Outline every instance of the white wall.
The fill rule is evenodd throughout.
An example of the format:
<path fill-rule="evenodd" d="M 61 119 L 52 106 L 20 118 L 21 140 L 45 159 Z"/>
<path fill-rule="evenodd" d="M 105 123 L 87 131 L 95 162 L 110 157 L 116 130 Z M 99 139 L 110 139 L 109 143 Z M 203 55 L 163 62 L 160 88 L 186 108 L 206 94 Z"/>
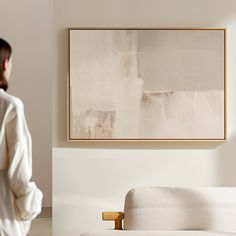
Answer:
<path fill-rule="evenodd" d="M 236 85 L 236 69 L 235 65 L 236 57 L 236 0 L 231 0 L 113 0 L 55 0 L 54 5 L 55 66 L 55 74 L 53 100 L 53 142 L 54 216 L 54 236 L 75 236 L 84 231 L 112 227 L 110 222 L 102 223 L 100 213 L 105 210 L 122 210 L 125 194 L 131 187 L 149 185 L 194 186 L 236 186 L 236 161 L 235 157 L 236 133 L 236 95 L 235 91 Z M 228 77 L 227 94 L 228 122 L 228 142 L 224 144 L 196 143 L 101 143 L 67 143 L 66 138 L 66 115 L 67 109 L 66 105 L 67 69 L 67 27 L 145 27 L 228 27 L 227 47 L 228 51 L 227 57 Z"/>
<path fill-rule="evenodd" d="M 13 48 L 13 73 L 10 82 L 10 87 L 9 92 L 21 98 L 24 103 L 26 116 L 29 128 L 31 132 L 33 141 L 33 178 L 42 190 L 44 194 L 44 206 L 51 206 L 52 202 L 51 183 L 52 179 L 51 170 L 52 166 L 51 141 L 51 95 L 52 71 L 51 67 L 52 63 L 52 46 L 52 0 L 23 0 L 19 1 L 7 0 L 0 0 L 0 7 L 1 11 L 0 18 L 0 37 L 4 38 L 10 42 Z"/>

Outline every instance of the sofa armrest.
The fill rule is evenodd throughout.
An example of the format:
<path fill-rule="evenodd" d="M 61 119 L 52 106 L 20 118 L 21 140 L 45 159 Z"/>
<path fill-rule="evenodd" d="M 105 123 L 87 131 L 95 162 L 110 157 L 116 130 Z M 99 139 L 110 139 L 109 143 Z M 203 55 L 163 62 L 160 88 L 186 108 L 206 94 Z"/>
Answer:
<path fill-rule="evenodd" d="M 115 228 L 113 229 L 117 230 L 121 230 L 123 229 L 122 226 L 122 221 L 124 218 L 124 213 L 122 212 L 103 212 L 102 215 L 102 219 L 105 221 L 115 221 Z"/>

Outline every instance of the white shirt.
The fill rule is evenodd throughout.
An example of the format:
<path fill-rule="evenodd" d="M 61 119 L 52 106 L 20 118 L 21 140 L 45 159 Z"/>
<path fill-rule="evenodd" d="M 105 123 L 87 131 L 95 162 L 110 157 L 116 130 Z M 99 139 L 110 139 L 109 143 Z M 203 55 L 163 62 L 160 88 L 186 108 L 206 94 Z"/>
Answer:
<path fill-rule="evenodd" d="M 25 118 L 23 104 L 21 100 L 7 93 L 2 89 L 0 89 L 0 236 L 25 236 L 28 232 L 32 218 L 34 218 L 40 213 L 42 204 L 42 192 L 37 187 L 35 183 L 31 182 L 32 172 L 32 151 L 31 136 L 29 132 Z"/>

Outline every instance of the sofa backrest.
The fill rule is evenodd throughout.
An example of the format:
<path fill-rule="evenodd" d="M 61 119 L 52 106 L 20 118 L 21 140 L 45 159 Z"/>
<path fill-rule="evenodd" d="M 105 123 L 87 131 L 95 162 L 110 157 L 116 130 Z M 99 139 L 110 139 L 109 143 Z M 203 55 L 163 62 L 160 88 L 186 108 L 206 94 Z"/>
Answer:
<path fill-rule="evenodd" d="M 125 230 L 207 230 L 230 231 L 236 231 L 236 187 L 185 188 L 159 187 L 144 187 L 142 188 L 137 188 L 129 191 L 126 196 L 124 214 L 125 212 L 124 225 Z"/>

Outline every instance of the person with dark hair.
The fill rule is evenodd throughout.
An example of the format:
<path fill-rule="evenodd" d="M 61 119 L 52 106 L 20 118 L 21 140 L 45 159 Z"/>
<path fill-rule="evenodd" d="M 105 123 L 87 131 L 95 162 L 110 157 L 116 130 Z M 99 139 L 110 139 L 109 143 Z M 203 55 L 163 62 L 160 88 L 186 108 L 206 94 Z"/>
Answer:
<path fill-rule="evenodd" d="M 41 211 L 43 194 L 37 187 L 35 183 L 31 181 L 32 173 L 32 151 L 31 136 L 28 129 L 24 113 L 24 109 L 22 101 L 18 98 L 7 93 L 9 79 L 11 74 L 12 62 L 12 50 L 10 45 L 4 40 L 0 38 L 0 236 L 26 236 L 29 231 L 31 222 Z"/>
<path fill-rule="evenodd" d="M 9 79 L 11 71 L 11 62 L 12 64 L 11 56 L 12 50 L 10 45 L 4 40 L 0 38 L 0 63 L 1 61 L 0 68 L 0 88 L 4 89 L 6 91 L 8 88 L 8 84 L 7 79 Z"/>

